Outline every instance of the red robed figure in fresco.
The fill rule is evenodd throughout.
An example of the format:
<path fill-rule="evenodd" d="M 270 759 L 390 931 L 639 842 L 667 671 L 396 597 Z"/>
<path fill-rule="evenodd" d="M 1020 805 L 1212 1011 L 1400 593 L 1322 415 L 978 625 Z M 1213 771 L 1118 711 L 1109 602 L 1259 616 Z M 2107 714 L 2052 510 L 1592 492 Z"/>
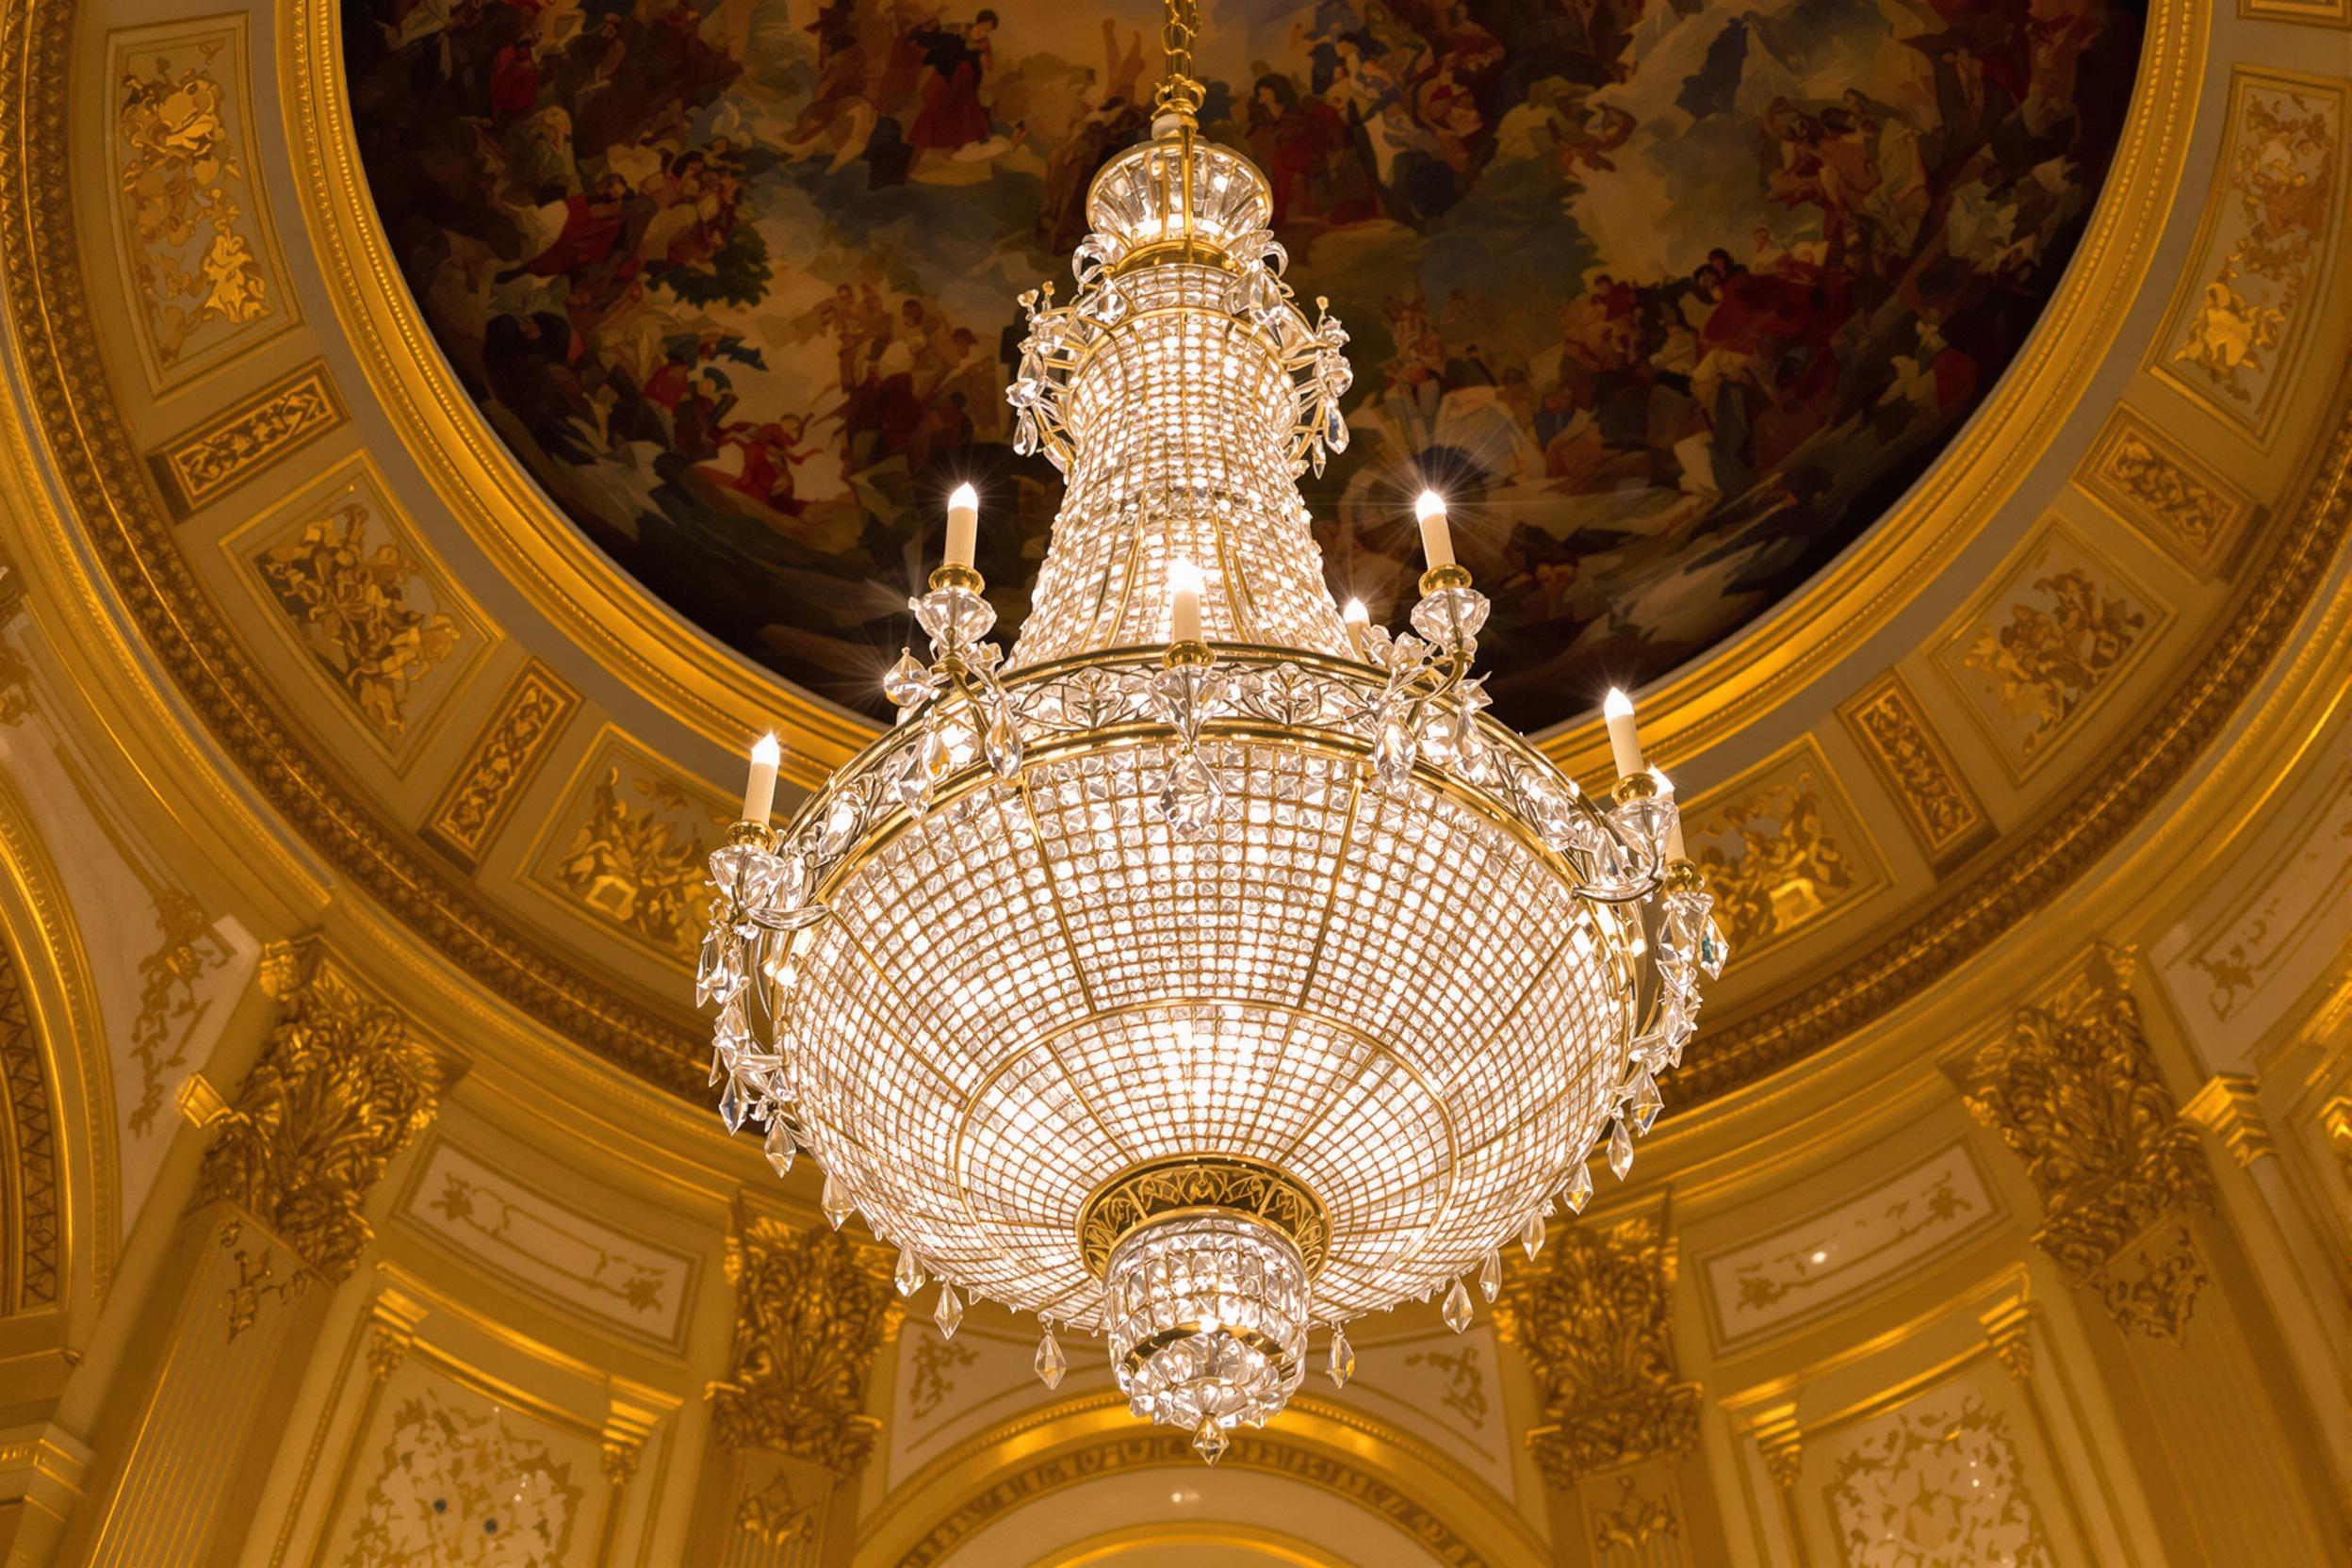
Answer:
<path fill-rule="evenodd" d="M 939 26 L 917 29 L 908 37 L 921 50 L 928 72 L 921 85 L 922 106 L 906 138 L 915 149 L 951 151 L 988 139 L 991 129 L 989 113 L 978 96 L 983 74 L 993 58 L 989 39 L 997 24 L 996 12 L 983 8 L 965 29 Z"/>

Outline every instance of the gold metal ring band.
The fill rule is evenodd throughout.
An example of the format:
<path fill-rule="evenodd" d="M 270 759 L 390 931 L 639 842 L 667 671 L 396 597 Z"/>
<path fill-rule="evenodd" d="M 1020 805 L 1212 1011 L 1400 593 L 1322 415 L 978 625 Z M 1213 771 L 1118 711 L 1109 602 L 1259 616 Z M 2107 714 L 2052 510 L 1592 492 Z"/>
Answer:
<path fill-rule="evenodd" d="M 1277 1232 L 1298 1250 L 1310 1281 L 1319 1273 L 1327 1255 L 1331 1228 L 1327 1204 L 1299 1180 L 1267 1162 L 1239 1155 L 1179 1155 L 1148 1161 L 1117 1174 L 1097 1188 L 1081 1206 L 1076 1231 L 1083 1263 L 1096 1279 L 1106 1278 L 1110 1257 L 1120 1242 L 1144 1226 L 1163 1219 L 1217 1215 L 1236 1216 Z"/>

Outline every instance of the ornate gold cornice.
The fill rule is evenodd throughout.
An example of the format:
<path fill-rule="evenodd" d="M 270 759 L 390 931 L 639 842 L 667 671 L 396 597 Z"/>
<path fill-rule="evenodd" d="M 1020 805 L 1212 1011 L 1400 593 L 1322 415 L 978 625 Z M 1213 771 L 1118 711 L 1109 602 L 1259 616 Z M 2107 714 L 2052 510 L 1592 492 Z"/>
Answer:
<path fill-rule="evenodd" d="M 859 1471 L 869 1457 L 881 1422 L 866 1411 L 866 1394 L 875 1352 L 894 1331 L 904 1308 L 889 1282 L 853 1243 L 829 1230 L 801 1230 L 760 1217 L 743 1222 L 728 1241 L 724 1266 L 737 1289 L 737 1313 L 729 1376 L 710 1388 L 713 1438 L 727 1449 L 762 1448 L 808 1460 L 845 1477 Z"/>
<path fill-rule="evenodd" d="M 2033 1237 L 2072 1285 L 2095 1292 L 2120 1326 L 2161 1339 L 2178 1339 L 2204 1277 L 2182 1217 L 2212 1209 L 2213 1177 L 2197 1133 L 2163 1082 L 2135 1001 L 2128 989 L 2131 956 L 2100 944 L 2050 998 L 2017 1011 L 2007 1033 L 1979 1050 L 1958 1073 L 1968 1106 L 2021 1158 L 2047 1213 Z"/>
<path fill-rule="evenodd" d="M 1565 1226 L 1543 1265 L 1511 1270 L 1495 1310 L 1498 1333 L 1522 1350 L 1536 1382 L 1542 1418 L 1526 1438 L 1549 1483 L 1572 1491 L 1579 1478 L 1622 1463 L 1688 1454 L 1697 1446 L 1700 1385 L 1680 1379 L 1672 1342 L 1670 1256 L 1659 1219 L 1637 1217 L 1608 1226 Z"/>

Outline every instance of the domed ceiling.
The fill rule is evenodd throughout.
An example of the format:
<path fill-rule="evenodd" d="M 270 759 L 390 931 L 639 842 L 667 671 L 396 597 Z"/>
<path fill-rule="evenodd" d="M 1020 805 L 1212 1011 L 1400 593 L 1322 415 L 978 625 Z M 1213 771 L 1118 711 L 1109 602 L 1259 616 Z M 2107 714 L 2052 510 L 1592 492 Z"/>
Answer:
<path fill-rule="evenodd" d="M 1266 169 L 1301 292 L 1330 294 L 1353 333 L 1352 449 L 1308 488 L 1335 587 L 1392 609 L 1419 569 L 1407 497 L 1428 478 L 1455 496 L 1459 547 L 1497 607 L 1491 637 L 1512 650 L 1490 685 L 1504 716 L 1532 728 L 1589 707 L 1600 685 L 1652 678 L 1747 625 L 1854 539 L 1920 473 L 2018 350 L 2072 251 L 2119 135 L 2140 42 L 2138 9 L 2108 0 L 1577 0 L 1210 1 L 1198 71 L 1211 85 L 1203 126 Z M 1004 615 L 1020 613 L 1061 490 L 1049 465 L 1013 456 L 1004 401 L 1020 292 L 1066 272 L 1089 176 L 1142 130 L 1158 62 L 1156 5 L 1000 0 L 987 8 L 841 0 L 349 0 L 344 48 L 368 177 L 392 244 L 438 343 L 485 416 L 573 522 L 683 616 L 808 689 L 873 711 L 954 482 L 977 478 L 988 498 L 980 562 Z"/>

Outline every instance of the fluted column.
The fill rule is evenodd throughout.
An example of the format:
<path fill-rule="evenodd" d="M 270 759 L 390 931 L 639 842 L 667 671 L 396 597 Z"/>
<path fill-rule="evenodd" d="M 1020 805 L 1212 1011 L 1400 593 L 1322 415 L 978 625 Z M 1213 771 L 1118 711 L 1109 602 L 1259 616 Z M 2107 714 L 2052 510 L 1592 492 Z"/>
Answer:
<path fill-rule="evenodd" d="M 1680 1376 L 1673 1342 L 1672 1312 L 1674 1256 L 1662 1217 L 1643 1215 L 1614 1221 L 1582 1221 L 1556 1229 L 1534 1265 L 1511 1269 L 1495 1310 L 1498 1334 L 1520 1352 L 1536 1385 L 1538 1413 L 1525 1439 L 1558 1500 L 1554 1514 L 1567 1561 L 1589 1561 L 1601 1568 L 1701 1563 L 1723 1558 L 1712 1513 L 1692 1511 L 1708 1493 L 1697 1456 L 1702 1390 Z"/>
<path fill-rule="evenodd" d="M 182 1103 L 211 1134 L 173 1266 L 181 1283 L 156 1291 L 145 1306 L 141 1336 L 153 1353 L 126 1367 L 99 1438 L 102 1497 L 77 1560 L 102 1568 L 163 1568 L 207 1561 L 237 1531 L 277 1443 L 276 1426 L 314 1347 L 325 1294 L 353 1275 L 374 1234 L 362 1208 L 388 1164 L 435 1115 L 452 1072 L 388 1003 L 315 937 L 265 951 L 258 978 L 279 1010 L 257 1059 L 231 1097 L 200 1085 Z"/>
<path fill-rule="evenodd" d="M 903 1312 L 881 1254 L 820 1226 L 802 1230 L 772 1217 L 745 1216 L 729 1240 L 726 1269 L 737 1291 L 737 1315 L 728 1377 L 710 1386 L 711 1445 L 696 1506 L 694 1560 L 732 1568 L 806 1568 L 846 1561 L 854 1523 L 854 1480 L 870 1458 L 881 1422 L 865 1408 L 876 1352 L 895 1332 Z"/>

